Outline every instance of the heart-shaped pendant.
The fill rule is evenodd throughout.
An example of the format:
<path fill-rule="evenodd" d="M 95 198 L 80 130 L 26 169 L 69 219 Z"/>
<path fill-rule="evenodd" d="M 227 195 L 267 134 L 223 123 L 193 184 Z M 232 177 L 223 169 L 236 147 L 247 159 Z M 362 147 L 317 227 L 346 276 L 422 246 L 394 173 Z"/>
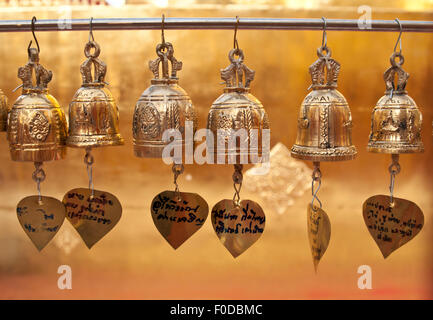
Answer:
<path fill-rule="evenodd" d="M 173 191 L 164 191 L 156 196 L 152 201 L 151 208 L 152 218 L 156 227 L 161 234 L 175 250 L 181 245 L 197 231 L 201 228 L 207 218 L 209 209 L 205 200 L 197 194 L 193 193 L 187 193 L 181 192 L 177 193 Z"/>
<path fill-rule="evenodd" d="M 265 215 L 261 207 L 256 202 L 249 200 L 242 200 L 238 207 L 234 204 L 233 200 L 225 199 L 219 202 L 213 207 L 211 217 L 213 227 L 218 237 L 223 244 L 232 255 L 235 258 L 241 254 L 259 239 L 263 232 L 265 227 Z"/>
<path fill-rule="evenodd" d="M 384 195 L 376 195 L 367 199 L 363 205 L 363 216 L 368 229 L 371 235 L 377 244 L 382 253 L 384 258 L 388 257 L 392 252 L 399 248 L 412 239 L 421 231 L 424 223 L 424 217 L 422 211 L 415 203 L 408 200 L 393 197 L 393 207 L 390 202 L 390 196 Z"/>
<path fill-rule="evenodd" d="M 62 199 L 66 209 L 66 217 L 73 226 L 78 232 L 89 249 L 104 236 L 117 224 L 121 217 L 122 213 L 122 208 L 118 199 L 112 194 L 104 191 L 94 190 L 92 195 L 92 190 L 87 188 L 78 188 L 68 191 Z"/>
<path fill-rule="evenodd" d="M 325 211 L 320 208 L 311 205 L 310 203 L 307 209 L 307 224 L 309 241 L 312 254 L 315 271 L 317 272 L 317 267 L 321 259 L 328 247 L 330 239 L 331 232 L 331 228 L 330 221 Z"/>
<path fill-rule="evenodd" d="M 52 197 L 41 196 L 40 202 L 39 200 L 39 196 L 35 195 L 36 196 L 30 196 L 23 199 L 17 204 L 17 213 L 18 219 L 25 232 L 39 251 L 40 251 L 45 247 L 58 231 L 62 225 L 65 218 L 65 208 L 62 202 Z"/>

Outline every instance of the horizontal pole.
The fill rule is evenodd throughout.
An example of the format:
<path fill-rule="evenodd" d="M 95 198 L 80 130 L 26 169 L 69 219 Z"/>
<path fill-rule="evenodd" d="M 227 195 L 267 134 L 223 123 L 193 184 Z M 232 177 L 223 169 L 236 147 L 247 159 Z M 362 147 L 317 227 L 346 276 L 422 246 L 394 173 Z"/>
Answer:
<path fill-rule="evenodd" d="M 239 18 L 238 29 L 289 30 L 323 30 L 324 23 L 322 19 L 265 18 Z M 94 30 L 152 30 L 161 29 L 162 23 L 161 18 L 109 18 L 105 19 L 93 19 L 92 24 Z M 183 29 L 187 30 L 196 29 L 233 29 L 237 23 L 235 18 L 165 18 L 164 25 L 164 29 Z M 354 31 L 401 31 L 398 23 L 394 20 L 371 20 L 370 25 L 362 25 L 362 21 L 354 19 L 326 19 L 326 30 Z M 50 20 L 37 20 L 35 24 L 35 31 L 72 31 L 89 30 L 90 23 L 90 19 Z M 31 20 L 2 20 L 0 23 L 0 32 L 26 32 L 31 31 Z M 404 32 L 433 32 L 433 21 L 408 21 L 402 20 L 400 22 Z"/>

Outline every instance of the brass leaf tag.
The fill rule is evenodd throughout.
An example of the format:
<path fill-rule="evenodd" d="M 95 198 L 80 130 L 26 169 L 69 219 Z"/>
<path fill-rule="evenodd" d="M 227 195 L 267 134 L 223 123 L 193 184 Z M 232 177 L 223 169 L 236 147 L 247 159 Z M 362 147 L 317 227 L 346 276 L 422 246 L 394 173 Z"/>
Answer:
<path fill-rule="evenodd" d="M 325 211 L 315 206 L 312 207 L 310 202 L 307 209 L 307 224 L 309 241 L 312 254 L 315 271 L 317 272 L 317 267 L 321 259 L 328 247 L 330 239 L 331 233 L 331 226 L 330 221 Z"/>
<path fill-rule="evenodd" d="M 232 255 L 235 258 L 244 252 L 260 238 L 265 228 L 265 215 L 261 207 L 256 202 L 249 200 L 242 200 L 237 208 L 231 200 L 226 199 L 220 201 L 213 207 L 211 217 L 213 227 L 218 237 L 223 244 Z"/>
<path fill-rule="evenodd" d="M 363 216 L 368 229 L 371 235 L 377 244 L 385 259 L 394 251 L 399 248 L 412 239 L 420 232 L 424 224 L 424 217 L 422 211 L 415 203 L 408 200 L 393 197 L 394 202 L 394 206 L 390 206 L 390 196 L 384 195 L 377 195 L 369 198 L 363 203 Z"/>
<path fill-rule="evenodd" d="M 156 227 L 161 234 L 175 250 L 179 247 L 197 231 L 202 227 L 207 218 L 209 209 L 205 200 L 197 194 L 193 193 L 187 193 L 181 192 L 177 194 L 173 191 L 164 191 L 156 196 L 152 201 L 151 208 L 152 218 Z"/>
<path fill-rule="evenodd" d="M 39 196 L 35 195 L 36 196 L 30 196 L 23 199 L 17 204 L 17 213 L 18 219 L 25 232 L 39 251 L 40 251 L 45 247 L 58 231 L 62 225 L 65 218 L 65 208 L 62 202 L 54 198 L 42 196 L 41 198 L 42 202 L 39 204 Z"/>
<path fill-rule="evenodd" d="M 92 190 L 87 188 L 77 188 L 69 191 L 64 195 L 63 202 L 66 208 L 66 217 L 73 226 L 78 232 L 89 249 L 103 237 L 117 224 L 121 217 L 122 213 L 122 208 L 120 202 L 114 195 L 104 191 L 94 190 L 94 196 L 91 198 Z"/>

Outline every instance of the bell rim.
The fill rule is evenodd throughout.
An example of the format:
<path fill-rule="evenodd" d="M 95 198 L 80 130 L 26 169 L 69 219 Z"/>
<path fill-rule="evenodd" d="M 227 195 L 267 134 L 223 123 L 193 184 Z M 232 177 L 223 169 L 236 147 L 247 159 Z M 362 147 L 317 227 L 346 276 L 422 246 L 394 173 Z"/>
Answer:
<path fill-rule="evenodd" d="M 120 146 L 124 145 L 124 141 L 123 137 L 119 134 L 113 135 L 90 135 L 86 136 L 80 135 L 69 135 L 66 140 L 66 146 L 74 148 L 85 148 L 90 147 L 94 148 L 99 147 L 116 146 Z M 90 142 L 89 139 L 93 139 Z"/>
<path fill-rule="evenodd" d="M 401 154 L 420 153 L 424 153 L 425 150 L 422 142 L 419 142 L 416 144 L 403 143 L 399 144 L 378 144 L 380 145 L 374 144 L 368 144 L 366 148 L 368 152 L 372 153 L 395 154 Z"/>
<path fill-rule="evenodd" d="M 321 162 L 330 161 L 328 162 L 337 161 L 343 161 L 352 160 L 356 158 L 357 154 L 357 148 L 353 145 L 349 146 L 341 147 L 328 148 L 321 150 L 315 147 L 309 147 L 297 145 L 293 145 L 291 149 L 291 154 L 292 158 L 303 160 L 307 160 L 315 162 Z"/>

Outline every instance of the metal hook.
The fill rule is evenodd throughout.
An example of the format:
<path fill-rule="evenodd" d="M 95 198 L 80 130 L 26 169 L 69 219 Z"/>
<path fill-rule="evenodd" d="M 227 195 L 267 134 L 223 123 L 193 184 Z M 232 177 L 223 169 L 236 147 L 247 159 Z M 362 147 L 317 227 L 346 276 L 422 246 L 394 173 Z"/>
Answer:
<path fill-rule="evenodd" d="M 327 34 L 326 32 L 327 22 L 325 18 L 325 17 L 320 18 L 322 19 L 324 24 L 323 25 L 322 43 L 322 48 L 326 48 L 327 46 Z"/>
<path fill-rule="evenodd" d="M 94 43 L 93 27 L 93 17 L 90 18 L 89 29 L 89 42 L 93 41 Z"/>
<path fill-rule="evenodd" d="M 161 34 L 162 44 L 165 44 L 164 26 L 165 22 L 165 14 L 162 14 L 161 30 Z"/>
<path fill-rule="evenodd" d="M 403 52 L 402 51 L 402 42 L 401 38 L 403 30 L 402 25 L 398 18 L 397 18 L 394 20 L 398 23 L 400 30 L 400 32 L 396 43 L 394 47 L 394 52 L 396 52 L 396 49 L 399 42 L 400 44 L 400 49 L 399 53 Z"/>
<path fill-rule="evenodd" d="M 239 24 L 239 16 L 236 16 L 236 22 L 234 32 L 234 46 L 233 48 L 238 51 L 239 49 L 239 47 L 237 39 L 237 32 Z"/>
<path fill-rule="evenodd" d="M 314 200 L 316 200 L 319 204 L 320 208 L 322 208 L 322 203 L 318 197 L 317 195 L 319 190 L 320 190 L 321 184 L 321 179 L 322 175 L 320 169 L 320 162 L 314 162 L 314 169 L 312 175 L 312 182 L 311 186 L 312 196 L 311 207 L 314 208 Z M 318 182 L 318 185 L 316 189 L 314 189 L 314 186 L 315 182 Z"/>
<path fill-rule="evenodd" d="M 40 49 L 38 41 L 35 34 L 35 23 L 37 20 L 37 19 L 34 15 L 31 22 L 31 28 L 32 34 L 37 46 L 38 53 L 40 53 Z M 30 57 L 30 48 L 32 44 L 32 40 L 31 40 L 28 46 L 28 54 Z"/>

